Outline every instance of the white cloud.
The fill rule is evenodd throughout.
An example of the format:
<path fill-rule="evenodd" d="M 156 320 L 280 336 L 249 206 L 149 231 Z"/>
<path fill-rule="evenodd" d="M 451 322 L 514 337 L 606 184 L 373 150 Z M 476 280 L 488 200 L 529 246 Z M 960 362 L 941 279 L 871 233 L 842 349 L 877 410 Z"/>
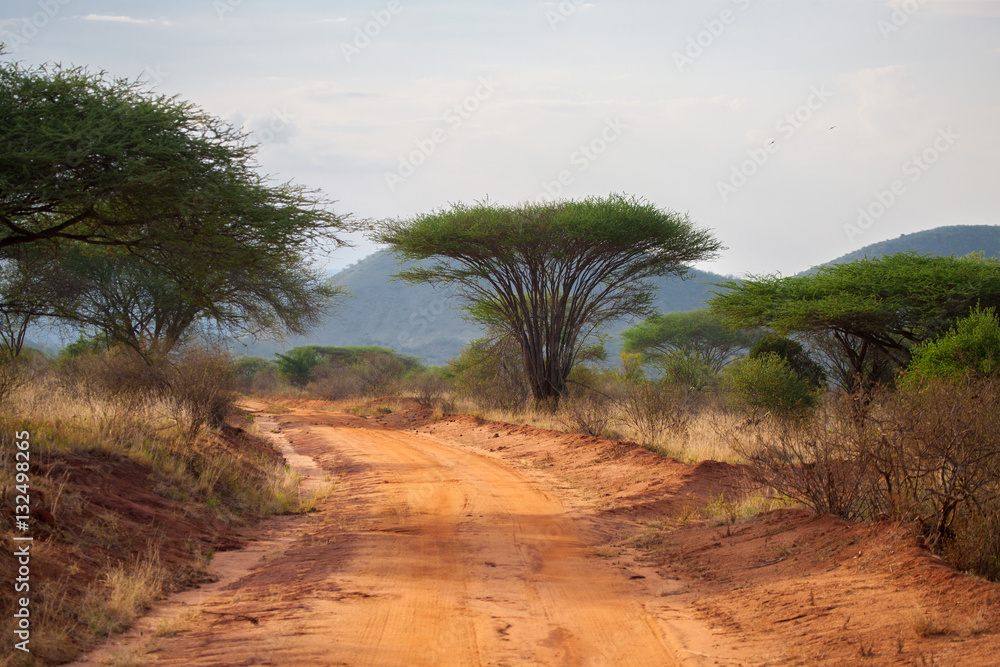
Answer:
<path fill-rule="evenodd" d="M 893 9 L 899 9 L 909 14 L 913 14 L 925 8 L 932 12 L 943 14 L 974 17 L 1000 17 L 1000 4 L 986 0 L 888 0 L 885 5 Z"/>
<path fill-rule="evenodd" d="M 847 87 L 854 99 L 856 120 L 860 122 L 860 128 L 873 136 L 885 131 L 899 122 L 901 114 L 910 101 L 904 91 L 904 82 L 905 70 L 902 66 L 891 65 L 875 68 L 870 68 L 842 75 L 841 80 Z"/>
<path fill-rule="evenodd" d="M 90 14 L 85 16 L 78 16 L 73 18 L 90 21 L 113 22 L 142 25 L 159 24 L 168 26 L 171 25 L 171 21 L 159 21 L 151 19 L 138 19 L 127 16 L 118 16 Z"/>
<path fill-rule="evenodd" d="M 971 17 L 992 18 L 1000 17 L 1000 3 L 992 2 L 985 0 L 938 0 L 926 4 L 927 8 L 936 13 Z M 897 0 L 898 4 L 904 4 L 914 0 Z"/>

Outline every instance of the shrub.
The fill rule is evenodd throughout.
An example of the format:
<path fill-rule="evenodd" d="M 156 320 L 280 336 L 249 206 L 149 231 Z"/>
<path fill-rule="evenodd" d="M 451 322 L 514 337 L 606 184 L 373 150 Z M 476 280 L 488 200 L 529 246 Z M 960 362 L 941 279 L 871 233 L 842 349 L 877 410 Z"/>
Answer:
<path fill-rule="evenodd" d="M 760 358 L 770 355 L 775 355 L 784 360 L 797 375 L 810 385 L 816 388 L 822 387 L 825 383 L 826 378 L 822 367 L 810 356 L 801 343 L 792 339 L 775 335 L 769 335 L 763 337 L 753 346 L 748 354 L 749 358 Z"/>
<path fill-rule="evenodd" d="M 448 384 L 440 371 L 433 369 L 427 369 L 410 375 L 406 380 L 406 388 L 420 405 L 427 407 L 435 407 L 443 400 L 447 392 Z"/>
<path fill-rule="evenodd" d="M 664 436 L 671 431 L 681 433 L 685 431 L 690 420 L 690 413 L 688 409 L 688 394 L 685 388 L 663 383 L 657 383 L 646 380 L 625 383 L 619 399 L 619 411 L 621 421 L 638 435 L 641 445 L 657 452 Z"/>
<path fill-rule="evenodd" d="M 261 357 L 251 356 L 244 356 L 236 360 L 233 369 L 233 375 L 236 388 L 239 392 L 248 393 L 253 391 L 254 385 L 260 375 L 275 371 L 275 367 L 274 363 Z"/>
<path fill-rule="evenodd" d="M 188 437 L 193 439 L 202 426 L 221 427 L 232 411 L 235 399 L 235 383 L 232 360 L 225 353 L 191 345 L 181 350 L 172 369 L 170 392 L 175 403 L 187 420 Z"/>
<path fill-rule="evenodd" d="M 601 391 L 593 390 L 587 390 L 571 397 L 563 403 L 563 410 L 567 425 L 575 431 L 594 436 L 603 436 L 609 434 L 609 428 L 614 418 L 614 398 Z"/>
<path fill-rule="evenodd" d="M 680 385 L 699 391 L 709 389 L 715 381 L 717 374 L 700 356 L 688 353 L 682 350 L 676 350 L 670 353 L 656 358 L 655 363 L 662 371 L 664 380 L 669 383 Z"/>
<path fill-rule="evenodd" d="M 308 391 L 325 400 L 334 401 L 357 397 L 362 395 L 357 376 L 354 369 L 338 363 L 328 363 L 316 367 L 312 374 L 314 379 L 307 387 Z"/>
<path fill-rule="evenodd" d="M 885 397 L 880 410 L 874 415 L 869 446 L 881 483 L 878 510 L 894 519 L 917 521 L 932 547 L 939 548 L 956 537 L 956 526 L 964 524 L 967 529 L 990 520 L 989 512 L 1000 500 L 1000 386 L 997 381 L 968 378 L 959 382 L 925 379 L 909 383 L 899 393 Z"/>
<path fill-rule="evenodd" d="M 460 394 L 484 408 L 516 412 L 522 410 L 528 402 L 529 393 L 522 354 L 515 341 L 509 338 L 488 339 L 484 338 L 471 341 L 463 350 L 459 357 L 449 361 L 449 370 L 455 377 L 456 387 Z"/>
<path fill-rule="evenodd" d="M 100 351 L 64 358 L 59 366 L 61 378 L 66 385 L 90 400 L 108 401 L 132 411 L 138 411 L 144 406 L 167 395 L 169 387 L 169 376 L 168 365 L 164 359 L 146 360 L 134 350 L 123 345 Z"/>
<path fill-rule="evenodd" d="M 995 578 L 1000 577 L 1000 379 L 965 377 L 957 381 L 929 378 L 913 380 L 894 393 L 884 390 L 838 396 L 826 402 L 807 420 L 770 419 L 751 435 L 734 433 L 735 449 L 747 459 L 749 474 L 757 481 L 818 511 L 853 519 L 889 519 L 915 524 L 929 548 L 945 555 L 953 565 Z"/>
<path fill-rule="evenodd" d="M 70 359 L 86 355 L 98 353 L 108 349 L 109 345 L 104 337 L 97 336 L 89 338 L 80 335 L 77 340 L 63 348 L 59 356 L 63 359 Z"/>
<path fill-rule="evenodd" d="M 977 308 L 969 316 L 958 321 L 953 329 L 937 339 L 926 342 L 916 348 L 906 373 L 904 382 L 912 382 L 924 378 L 942 378 L 954 381 L 960 380 L 967 372 L 979 377 L 994 377 L 1000 374 L 1000 320 L 993 309 L 984 310 Z"/>
<path fill-rule="evenodd" d="M 0 357 L 0 406 L 4 405 L 12 393 L 22 386 L 23 386 L 26 380 L 26 373 L 25 364 L 17 359 L 12 359 L 5 357 Z"/>
<path fill-rule="evenodd" d="M 363 355 L 355 367 L 355 372 L 358 389 L 362 395 L 374 397 L 389 395 L 395 393 L 406 370 L 406 364 L 400 359 L 391 354 L 383 352 L 368 352 Z"/>
<path fill-rule="evenodd" d="M 723 385 L 729 391 L 735 405 L 756 415 L 761 412 L 790 417 L 803 415 L 818 404 L 819 393 L 792 368 L 786 360 L 776 354 L 770 353 L 756 357 L 746 357 L 730 365 L 723 374 Z"/>
<path fill-rule="evenodd" d="M 858 438 L 859 423 L 854 419 L 854 396 L 840 395 L 830 400 L 807 420 L 771 416 L 759 422 L 754 430 L 731 433 L 733 450 L 747 461 L 746 474 L 758 486 L 774 489 L 780 494 L 803 504 L 819 514 L 829 514 L 848 519 L 859 519 L 869 517 L 874 481 L 870 458 Z"/>
<path fill-rule="evenodd" d="M 295 348 L 286 353 L 277 353 L 275 363 L 279 375 L 296 387 L 303 388 L 309 383 L 312 370 L 322 362 L 322 357 L 313 347 L 308 346 Z"/>

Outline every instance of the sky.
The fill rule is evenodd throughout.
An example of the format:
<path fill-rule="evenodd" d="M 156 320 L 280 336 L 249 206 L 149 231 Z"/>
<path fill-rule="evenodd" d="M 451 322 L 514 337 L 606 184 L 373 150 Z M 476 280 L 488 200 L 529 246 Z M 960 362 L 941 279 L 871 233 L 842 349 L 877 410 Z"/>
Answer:
<path fill-rule="evenodd" d="M 792 274 L 877 241 L 943 225 L 1000 223 L 1000 2 L 989 0 L 717 0 L 507 2 L 180 0 L 169 2 L 105 2 L 90 0 L 0 0 L 0 37 L 14 61 L 89 66 L 186 100 L 248 132 L 259 145 L 258 161 L 264 173 L 324 191 L 340 213 L 361 219 L 406 218 L 462 202 L 514 203 L 626 193 L 681 213 L 714 232 L 727 249 L 701 268 L 728 275 Z M 318 259 L 335 271 L 378 249 L 359 235 L 353 247 Z"/>

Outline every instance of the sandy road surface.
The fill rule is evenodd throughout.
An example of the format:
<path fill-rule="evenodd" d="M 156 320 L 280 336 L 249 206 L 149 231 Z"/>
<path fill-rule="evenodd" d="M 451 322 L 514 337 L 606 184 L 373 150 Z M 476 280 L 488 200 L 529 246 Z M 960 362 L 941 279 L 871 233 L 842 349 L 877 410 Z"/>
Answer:
<path fill-rule="evenodd" d="M 198 665 L 666 665 L 682 664 L 677 653 L 688 659 L 673 640 L 672 629 L 645 608 L 642 584 L 595 556 L 559 500 L 530 478 L 502 462 L 407 432 L 371 429 L 363 419 L 322 412 L 297 411 L 280 416 L 282 433 L 301 451 L 341 474 L 341 487 L 290 547 L 204 603 L 195 628 L 159 643 L 155 664 Z"/>

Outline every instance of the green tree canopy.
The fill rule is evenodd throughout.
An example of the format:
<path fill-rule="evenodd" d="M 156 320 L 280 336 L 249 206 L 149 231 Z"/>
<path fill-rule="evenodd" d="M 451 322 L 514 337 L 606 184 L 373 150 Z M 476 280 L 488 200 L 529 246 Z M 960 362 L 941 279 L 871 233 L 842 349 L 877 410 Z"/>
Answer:
<path fill-rule="evenodd" d="M 759 337 L 757 333 L 734 327 L 724 319 L 705 309 L 691 311 L 657 314 L 622 333 L 624 351 L 642 353 L 647 359 L 677 353 L 693 357 L 717 373 L 741 352 L 749 349 Z"/>
<path fill-rule="evenodd" d="M 191 336 L 209 329 L 215 334 L 241 335 L 278 331 L 302 333 L 326 311 L 341 290 L 305 266 L 273 266 L 266 272 L 222 264 L 215 270 L 206 270 L 189 280 L 180 280 L 118 248 L 94 248 L 79 243 L 63 248 L 56 269 L 65 288 L 63 298 L 56 300 L 46 314 L 98 331 L 110 342 L 124 343 L 144 355 L 166 353 Z"/>
<path fill-rule="evenodd" d="M 310 268 L 310 252 L 343 244 L 337 235 L 353 226 L 331 210 L 331 203 L 318 193 L 290 183 L 275 183 L 256 171 L 254 147 L 241 132 L 186 101 L 143 90 L 140 84 L 77 68 L 44 65 L 30 68 L 6 61 L 0 64 L 0 262 L 6 267 L 38 254 L 30 251 L 44 243 L 55 258 L 107 286 L 116 280 L 147 292 L 138 297 L 149 302 L 154 291 L 157 311 L 170 311 L 168 328 L 178 330 L 203 317 L 224 329 L 269 333 L 300 332 L 317 320 L 335 293 Z M 78 311 L 64 298 L 59 314 L 69 319 L 92 321 L 94 312 Z M 127 326 L 143 330 L 150 315 L 146 306 Z M 119 321 L 125 308 L 115 304 Z"/>
<path fill-rule="evenodd" d="M 746 327 L 769 327 L 783 335 L 798 334 L 830 337 L 862 386 L 869 386 L 883 374 L 872 361 L 882 357 L 901 367 L 909 362 L 912 348 L 917 344 L 940 334 L 978 303 L 988 306 L 1000 305 L 1000 263 L 979 256 L 941 257 L 908 253 L 897 253 L 876 258 L 823 266 L 810 274 L 792 277 L 762 276 L 720 283 L 725 292 L 717 292 L 710 302 L 712 311 Z"/>
<path fill-rule="evenodd" d="M 126 246 L 150 260 L 195 250 L 243 250 L 240 259 L 248 259 L 252 252 L 276 246 L 292 250 L 308 247 L 315 241 L 334 239 L 344 222 L 328 210 L 328 202 L 315 193 L 290 184 L 273 185 L 255 171 L 255 148 L 242 133 L 187 101 L 142 90 L 141 84 L 78 68 L 45 65 L 31 69 L 7 61 L 0 69 L 0 249 L 46 239 L 69 240 L 100 245 Z"/>
<path fill-rule="evenodd" d="M 1000 372 L 1000 321 L 994 309 L 977 308 L 966 317 L 958 321 L 953 328 L 938 338 L 924 342 L 914 350 L 913 359 L 907 370 L 908 381 L 912 382 L 920 377 L 929 378 L 933 377 L 956 381 L 970 374 L 981 378 L 996 377 Z"/>
<path fill-rule="evenodd" d="M 492 330 L 511 335 L 521 350 L 529 385 L 536 401 L 553 403 L 566 391 L 566 380 L 589 336 L 611 321 L 626 316 L 651 315 L 652 290 L 647 280 L 657 275 L 686 275 L 687 263 L 714 257 L 722 245 L 707 230 L 696 228 L 686 216 L 660 209 L 648 202 L 633 197 L 614 195 L 604 198 L 504 206 L 485 203 L 458 206 L 409 219 L 383 222 L 375 240 L 388 244 L 405 260 L 439 259 L 435 262 L 398 273 L 404 280 L 454 286 L 472 318 Z"/>
<path fill-rule="evenodd" d="M 823 368 L 811 357 L 802 344 L 789 338 L 771 334 L 763 337 L 755 343 L 747 355 L 752 358 L 759 358 L 769 355 L 775 355 L 785 361 L 792 370 L 804 380 L 815 388 L 822 387 L 825 383 L 825 374 Z"/>
<path fill-rule="evenodd" d="M 311 377 L 311 371 L 322 362 L 322 357 L 313 346 L 296 347 L 286 353 L 276 353 L 275 363 L 278 373 L 295 386 L 301 388 L 307 385 Z"/>

